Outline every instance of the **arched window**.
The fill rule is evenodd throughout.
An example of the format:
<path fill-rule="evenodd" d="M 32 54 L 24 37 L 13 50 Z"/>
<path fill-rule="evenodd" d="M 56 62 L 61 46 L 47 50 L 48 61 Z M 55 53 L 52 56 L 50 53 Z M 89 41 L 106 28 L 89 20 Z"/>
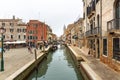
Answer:
<path fill-rule="evenodd" d="M 115 9 L 115 25 L 116 29 L 120 29 L 120 0 L 116 0 Z"/>
<path fill-rule="evenodd" d="M 117 19 L 120 18 L 120 0 L 117 0 L 115 8 L 115 15 L 117 16 L 115 16 Z"/>
<path fill-rule="evenodd" d="M 99 15 L 97 15 L 97 27 L 99 27 Z"/>

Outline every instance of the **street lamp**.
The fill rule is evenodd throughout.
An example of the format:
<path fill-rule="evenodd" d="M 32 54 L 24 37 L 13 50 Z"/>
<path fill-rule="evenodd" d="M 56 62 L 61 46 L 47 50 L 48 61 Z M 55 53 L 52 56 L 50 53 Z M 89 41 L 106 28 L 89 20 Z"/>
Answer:
<path fill-rule="evenodd" d="M 4 71 L 4 65 L 3 52 L 3 34 L 5 31 L 6 30 L 2 27 L 0 28 L 1 38 L 1 47 L 0 45 L 1 51 L 1 71 Z"/>

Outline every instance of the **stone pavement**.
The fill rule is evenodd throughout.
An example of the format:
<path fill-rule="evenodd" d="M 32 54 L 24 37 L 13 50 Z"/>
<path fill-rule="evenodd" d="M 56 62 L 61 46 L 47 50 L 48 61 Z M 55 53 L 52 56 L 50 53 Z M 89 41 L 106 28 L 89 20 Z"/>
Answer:
<path fill-rule="evenodd" d="M 120 80 L 120 73 L 117 72 L 113 70 L 109 67 L 103 63 L 101 62 L 99 62 L 101 61 L 97 59 L 92 57 L 93 56 L 87 55 L 85 55 L 82 50 L 77 47 L 73 46 L 69 46 L 78 54 L 81 55 L 90 67 L 97 75 L 101 77 L 102 80 Z"/>
<path fill-rule="evenodd" d="M 0 70 L 0 80 L 4 80 L 8 77 L 14 73 L 26 64 L 34 59 L 35 59 L 35 55 L 30 53 L 27 48 L 20 48 L 16 49 L 10 49 L 10 50 L 5 52 L 4 55 L 4 71 L 1 72 Z M 40 52 L 42 51 L 38 50 L 37 51 L 37 55 L 38 55 L 42 54 Z M 33 48 L 32 51 L 34 51 Z"/>

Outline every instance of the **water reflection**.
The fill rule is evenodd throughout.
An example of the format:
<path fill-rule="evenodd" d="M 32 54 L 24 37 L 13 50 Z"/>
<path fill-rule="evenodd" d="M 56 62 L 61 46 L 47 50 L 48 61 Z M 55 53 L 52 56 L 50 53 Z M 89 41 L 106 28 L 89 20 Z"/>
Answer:
<path fill-rule="evenodd" d="M 82 75 L 81 77 L 82 74 L 78 71 L 77 67 L 74 62 L 71 55 L 69 50 L 65 47 L 64 51 L 64 55 L 66 58 L 68 62 L 68 66 L 72 68 L 74 68 L 74 69 L 76 73 L 76 77 L 77 75 L 78 80 L 83 80 Z"/>
<path fill-rule="evenodd" d="M 49 66 L 49 64 L 52 60 L 52 55 L 54 54 L 50 53 L 49 53 L 46 60 L 46 58 L 44 58 L 44 59 L 37 68 L 35 68 L 34 72 L 29 76 L 27 80 L 43 80 L 41 79 L 38 78 L 44 78 L 42 79 L 44 80 L 45 77 L 44 76 L 46 73 Z"/>
<path fill-rule="evenodd" d="M 61 47 L 59 46 L 57 51 L 53 52 L 54 53 L 49 53 L 46 60 L 45 58 L 42 63 L 38 66 L 38 73 L 37 71 L 36 69 L 29 77 L 28 80 L 83 80 L 79 73 L 78 72 L 77 68 L 76 68 L 72 59 L 71 56 L 66 48 L 67 47 L 61 46 Z"/>

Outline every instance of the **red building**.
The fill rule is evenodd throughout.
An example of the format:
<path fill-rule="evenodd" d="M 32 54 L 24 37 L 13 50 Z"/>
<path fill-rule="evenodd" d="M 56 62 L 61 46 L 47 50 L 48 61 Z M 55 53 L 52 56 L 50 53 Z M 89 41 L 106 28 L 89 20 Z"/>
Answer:
<path fill-rule="evenodd" d="M 28 45 L 35 46 L 36 44 L 41 42 L 42 41 L 46 41 L 47 39 L 47 25 L 44 23 L 37 20 L 30 20 L 28 23 L 27 27 L 27 31 L 26 35 L 27 37 L 26 42 L 27 40 Z"/>

